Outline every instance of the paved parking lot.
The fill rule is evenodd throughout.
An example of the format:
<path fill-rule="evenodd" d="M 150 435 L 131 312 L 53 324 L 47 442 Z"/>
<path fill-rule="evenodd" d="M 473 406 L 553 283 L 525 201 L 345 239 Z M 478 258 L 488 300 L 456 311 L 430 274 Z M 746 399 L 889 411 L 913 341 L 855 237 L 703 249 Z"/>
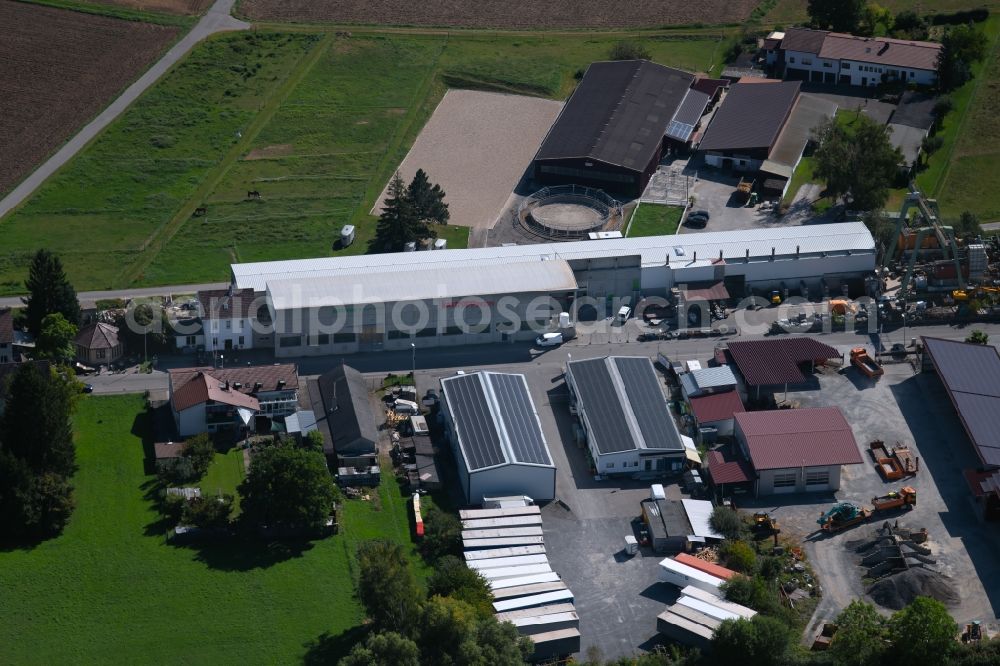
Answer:
<path fill-rule="evenodd" d="M 778 518 L 784 532 L 805 540 L 806 550 L 819 577 L 825 595 L 814 617 L 814 627 L 831 619 L 852 600 L 864 595 L 860 568 L 852 560 L 844 543 L 865 536 L 882 521 L 876 520 L 832 536 L 818 536 L 816 518 L 837 500 L 848 499 L 867 505 L 873 497 L 909 484 L 917 490 L 918 504 L 912 511 L 888 516 L 908 528 L 928 528 L 931 547 L 939 569 L 949 577 L 961 600 L 951 611 L 957 622 L 963 623 L 976 619 L 995 624 L 1000 603 L 1000 582 L 990 576 L 1000 564 L 1000 543 L 995 526 L 982 523 L 978 518 L 962 470 L 979 464 L 944 391 L 935 376 L 916 372 L 909 363 L 885 365 L 886 375 L 875 383 L 851 367 L 821 371 L 807 389 L 789 392 L 788 399 L 802 407 L 839 406 L 844 411 L 863 453 L 864 464 L 844 467 L 840 492 L 782 496 L 741 501 L 743 508 L 762 507 Z M 890 445 L 898 441 L 908 443 L 920 458 L 920 470 L 916 477 L 898 482 L 883 482 L 865 449 L 872 439 L 881 439 Z"/>

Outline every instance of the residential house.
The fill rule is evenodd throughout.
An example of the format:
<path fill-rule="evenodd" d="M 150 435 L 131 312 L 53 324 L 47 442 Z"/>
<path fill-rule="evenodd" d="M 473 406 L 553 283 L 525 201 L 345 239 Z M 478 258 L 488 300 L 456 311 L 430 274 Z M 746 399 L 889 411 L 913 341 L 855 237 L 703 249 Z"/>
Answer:
<path fill-rule="evenodd" d="M 83 327 L 76 336 L 74 340 L 77 360 L 83 364 L 92 365 L 102 365 L 114 363 L 123 355 L 123 345 L 119 337 L 119 328 L 103 322 L 96 322 Z"/>
<path fill-rule="evenodd" d="M 203 367 L 170 370 L 168 387 L 171 409 L 179 435 L 185 437 L 205 432 L 231 431 L 246 434 L 254 432 L 265 434 L 270 432 L 271 418 L 285 417 L 297 411 L 299 382 L 296 365 L 290 364 L 276 364 L 268 366 L 253 366 L 218 369 Z"/>
<path fill-rule="evenodd" d="M 258 311 L 264 299 L 256 300 L 252 289 L 231 289 L 206 290 L 197 292 L 198 307 L 202 328 L 200 334 L 187 335 L 178 337 L 178 346 L 189 347 L 204 346 L 204 351 L 209 353 L 254 348 L 256 342 L 266 342 L 255 339 L 254 323 L 259 315 Z M 273 339 L 269 338 L 266 344 L 271 344 Z"/>
<path fill-rule="evenodd" d="M 873 87 L 885 82 L 895 81 L 926 86 L 935 84 L 937 73 L 937 63 L 942 46 L 937 43 L 895 39 L 883 37 L 859 37 L 847 34 L 801 28 L 792 28 L 785 31 L 779 47 L 770 49 L 777 55 L 765 57 L 783 67 L 785 78 L 820 83 Z M 765 48 L 776 40 L 773 32 L 765 42 Z"/>

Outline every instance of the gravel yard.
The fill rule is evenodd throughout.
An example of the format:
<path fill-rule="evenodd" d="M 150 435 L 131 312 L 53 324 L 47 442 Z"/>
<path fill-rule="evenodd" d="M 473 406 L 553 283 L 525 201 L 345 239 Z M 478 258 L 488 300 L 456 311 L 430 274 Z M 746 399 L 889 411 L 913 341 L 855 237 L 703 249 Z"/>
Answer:
<path fill-rule="evenodd" d="M 464 90 L 450 90 L 444 96 L 398 169 L 400 174 L 407 183 L 419 167 L 426 172 L 431 182 L 440 184 L 445 193 L 450 213 L 450 223 L 477 229 L 490 229 L 502 211 L 513 189 L 529 165 L 543 139 L 562 107 L 561 102 L 532 97 Z M 381 210 L 385 195 L 384 190 L 371 212 L 376 215 Z"/>

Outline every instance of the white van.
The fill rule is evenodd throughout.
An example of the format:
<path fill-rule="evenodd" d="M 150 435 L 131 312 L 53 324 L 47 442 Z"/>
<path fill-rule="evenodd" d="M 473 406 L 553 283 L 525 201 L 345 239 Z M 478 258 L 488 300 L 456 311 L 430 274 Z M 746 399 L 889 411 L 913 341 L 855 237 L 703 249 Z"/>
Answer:
<path fill-rule="evenodd" d="M 399 414 L 412 415 L 420 414 L 418 405 L 413 401 L 401 399 L 396 399 L 393 404 L 394 411 Z"/>
<path fill-rule="evenodd" d="M 552 347 L 560 345 L 563 343 L 563 335 L 559 332 L 551 332 L 549 333 L 545 333 L 537 337 L 535 342 L 538 347 Z"/>

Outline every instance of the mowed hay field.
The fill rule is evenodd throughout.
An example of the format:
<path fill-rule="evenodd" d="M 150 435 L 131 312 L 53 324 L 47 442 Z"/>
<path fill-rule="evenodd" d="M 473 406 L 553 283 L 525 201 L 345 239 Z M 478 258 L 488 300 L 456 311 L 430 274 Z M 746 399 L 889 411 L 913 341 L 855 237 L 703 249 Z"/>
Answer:
<path fill-rule="evenodd" d="M 178 284 L 227 279 L 231 262 L 326 255 L 345 222 L 357 225 L 357 241 L 345 252 L 364 252 L 376 224 L 369 210 L 449 86 L 564 99 L 575 84 L 574 73 L 608 54 L 616 36 L 404 36 L 354 33 L 354 37 L 260 31 L 220 36 L 202 44 L 17 211 L 0 222 L 0 293 L 20 293 L 31 253 L 43 244 L 59 252 L 77 289 L 121 288 L 134 284 Z M 671 35 L 640 38 L 656 61 L 694 71 L 707 71 L 721 56 L 719 35 Z M 461 246 L 465 229 L 447 228 L 449 246 Z M 261 192 L 261 201 L 246 201 L 250 189 Z M 205 205 L 208 215 L 194 218 L 195 208 Z"/>
<path fill-rule="evenodd" d="M 9 191 L 146 69 L 178 36 L 179 27 L 123 20 L 19 2 L 2 1 L 0 5 L 0 151 L 0 195 Z"/>
<path fill-rule="evenodd" d="M 894 12 L 905 10 L 912 10 L 922 15 L 951 12 L 984 7 L 994 10 L 1000 9 L 1000 0 L 881 0 L 877 4 Z M 783 24 L 787 26 L 798 22 L 805 22 L 808 18 L 807 8 L 808 0 L 777 0 L 775 6 L 766 14 L 765 21 Z"/>
<path fill-rule="evenodd" d="M 242 0 L 237 13 L 254 21 L 284 21 L 288 22 L 381 25 L 447 26 L 470 28 L 513 29 L 553 29 L 655 27 L 670 25 L 737 23 L 746 19 L 757 4 L 758 0 L 648 0 L 644 2 L 629 0 L 567 0 L 540 2 L 529 0 L 425 0 L 421 3 L 402 0 Z"/>
<path fill-rule="evenodd" d="M 165 541 L 165 525 L 150 499 L 156 479 L 144 473 L 144 446 L 150 446 L 143 398 L 136 396 L 84 397 L 76 417 L 78 471 L 74 478 L 77 508 L 63 535 L 30 548 L 0 551 L 0 664 L 137 664 L 160 663 L 213 664 L 300 664 L 309 644 L 326 632 L 336 636 L 359 625 L 363 614 L 354 595 L 354 553 L 361 540 L 383 537 L 404 544 L 420 578 L 428 573 L 411 544 L 407 502 L 389 473 L 373 501 L 348 500 L 340 516 L 341 533 L 312 543 L 225 542 L 198 546 L 174 546 Z"/>

